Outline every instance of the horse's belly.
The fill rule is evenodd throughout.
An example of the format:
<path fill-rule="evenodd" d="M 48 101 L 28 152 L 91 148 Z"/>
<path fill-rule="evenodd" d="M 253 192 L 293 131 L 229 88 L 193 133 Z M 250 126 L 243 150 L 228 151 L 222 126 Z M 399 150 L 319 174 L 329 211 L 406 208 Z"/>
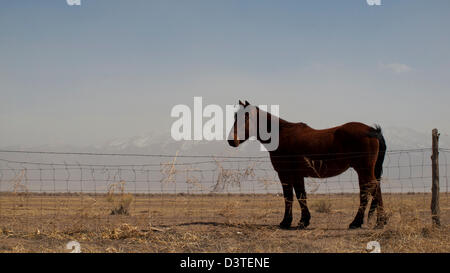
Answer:
<path fill-rule="evenodd" d="M 346 171 L 349 167 L 351 166 L 347 163 L 336 161 L 313 160 L 306 160 L 306 168 L 303 168 L 307 171 L 305 176 L 309 177 L 320 178 L 324 178 L 336 176 Z"/>

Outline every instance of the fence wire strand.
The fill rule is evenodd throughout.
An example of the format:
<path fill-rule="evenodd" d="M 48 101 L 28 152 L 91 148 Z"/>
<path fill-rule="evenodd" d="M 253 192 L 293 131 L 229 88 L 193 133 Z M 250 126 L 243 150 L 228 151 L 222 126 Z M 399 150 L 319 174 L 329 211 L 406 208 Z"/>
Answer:
<path fill-rule="evenodd" d="M 215 155 L 178 155 L 75 153 L 0 150 L 0 225 L 15 225 L 16 229 L 37 229 L 69 227 L 76 225 L 93 225 L 95 229 L 106 223 L 125 222 L 143 226 L 165 226 L 198 222 L 277 224 L 284 210 L 281 184 L 268 156 L 262 157 L 219 156 Z M 431 149 L 388 150 L 383 166 L 384 172 L 381 182 L 381 187 L 388 207 L 394 203 L 409 204 L 413 201 L 418 211 L 425 216 L 428 212 L 431 193 Z M 305 183 L 310 211 L 325 220 L 324 225 L 331 229 L 330 223 L 350 221 L 359 205 L 358 175 L 350 169 L 343 174 L 326 179 L 306 178 Z M 447 170 L 449 166 L 447 159 L 450 149 L 440 149 L 441 211 L 443 215 L 449 215 L 448 176 Z M 339 158 L 356 158 L 364 155 L 360 153 L 336 154 Z M 284 157 L 287 163 L 294 155 Z"/>

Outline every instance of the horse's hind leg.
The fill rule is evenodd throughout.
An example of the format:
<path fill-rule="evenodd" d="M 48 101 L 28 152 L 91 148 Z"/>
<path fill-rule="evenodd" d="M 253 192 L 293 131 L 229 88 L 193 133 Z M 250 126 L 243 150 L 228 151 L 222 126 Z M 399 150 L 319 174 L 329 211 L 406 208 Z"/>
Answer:
<path fill-rule="evenodd" d="M 285 200 L 285 212 L 284 217 L 281 223 L 279 224 L 280 228 L 286 229 L 290 228 L 292 221 L 292 213 L 293 193 L 293 186 L 291 182 L 288 177 L 285 177 L 280 175 L 280 179 L 282 184 L 284 198 Z"/>
<path fill-rule="evenodd" d="M 368 203 L 369 194 L 374 195 L 376 188 L 376 180 L 374 176 L 367 171 L 368 169 L 365 170 L 357 170 L 358 175 L 359 179 L 360 193 L 360 205 L 358 209 L 357 213 L 353 221 L 349 226 L 350 229 L 359 228 L 363 225 L 364 214 Z"/>
<path fill-rule="evenodd" d="M 387 222 L 387 220 L 384 211 L 383 203 L 380 185 L 378 185 L 376 194 L 376 198 L 378 203 L 377 210 L 377 228 L 382 228 Z"/>
<path fill-rule="evenodd" d="M 384 211 L 381 190 L 381 186 L 379 180 L 376 187 L 376 188 L 369 211 L 368 216 L 369 220 L 373 215 L 373 214 L 376 208 L 377 210 L 377 228 L 381 228 L 387 223 Z"/>
<path fill-rule="evenodd" d="M 375 210 L 378 206 L 378 201 L 377 197 L 378 193 L 379 188 L 378 190 L 379 184 L 376 190 L 376 192 L 372 199 L 368 214 L 368 219 L 371 219 Z"/>
<path fill-rule="evenodd" d="M 310 221 L 310 213 L 308 207 L 307 208 L 306 194 L 304 182 L 304 177 L 299 178 L 301 179 L 296 180 L 293 186 L 299 203 L 301 208 L 301 219 L 298 225 L 299 230 L 300 229 L 304 229 L 309 225 Z"/>

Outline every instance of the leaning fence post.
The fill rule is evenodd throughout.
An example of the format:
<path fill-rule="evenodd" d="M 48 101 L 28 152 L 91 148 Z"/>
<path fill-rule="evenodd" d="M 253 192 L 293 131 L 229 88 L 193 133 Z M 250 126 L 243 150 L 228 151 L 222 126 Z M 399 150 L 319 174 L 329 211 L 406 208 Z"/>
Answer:
<path fill-rule="evenodd" d="M 431 204 L 432 220 L 434 225 L 440 226 L 440 218 L 439 197 L 439 190 L 440 192 L 439 185 L 439 144 L 438 146 L 439 138 L 439 134 L 437 129 L 432 129 L 432 154 L 431 158 L 432 162 L 432 197 Z"/>

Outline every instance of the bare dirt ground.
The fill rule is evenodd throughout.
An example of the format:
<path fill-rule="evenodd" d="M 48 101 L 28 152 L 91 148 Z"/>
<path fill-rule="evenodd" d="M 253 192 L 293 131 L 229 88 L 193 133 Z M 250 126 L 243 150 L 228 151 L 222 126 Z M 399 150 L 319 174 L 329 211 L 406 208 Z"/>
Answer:
<path fill-rule="evenodd" d="M 308 195 L 308 203 L 312 214 L 311 225 L 305 230 L 294 229 L 301 215 L 298 203 L 294 204 L 294 218 L 292 230 L 282 230 L 278 228 L 284 209 L 283 197 L 275 194 L 231 195 L 212 194 L 208 195 L 179 195 L 160 194 L 156 195 L 102 194 L 91 195 L 63 194 L 23 194 L 5 193 L 0 195 L 0 252 L 68 252 L 65 245 L 70 241 L 75 240 L 80 243 L 82 252 L 367 252 L 366 246 L 369 241 L 379 241 L 382 252 L 450 252 L 450 194 L 441 194 L 441 228 L 432 227 L 430 211 L 431 194 L 385 194 L 384 199 L 389 221 L 385 229 L 374 229 L 374 219 L 360 229 L 351 231 L 347 228 L 353 217 L 359 204 L 359 197 L 355 194 Z"/>

